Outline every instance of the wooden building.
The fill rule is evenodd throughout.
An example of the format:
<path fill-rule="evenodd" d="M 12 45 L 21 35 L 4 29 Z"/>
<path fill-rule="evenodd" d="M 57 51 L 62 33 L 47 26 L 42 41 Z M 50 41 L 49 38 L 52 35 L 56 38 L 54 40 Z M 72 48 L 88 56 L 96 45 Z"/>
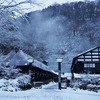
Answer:
<path fill-rule="evenodd" d="M 0 66 L 10 66 L 8 67 L 12 66 L 16 66 L 16 68 L 20 68 L 22 70 L 19 72 L 27 74 L 31 74 L 31 78 L 33 82 L 38 81 L 47 81 L 52 80 L 57 81 L 57 74 L 55 74 L 52 70 L 51 72 L 50 65 L 49 67 L 46 61 L 41 62 L 35 59 L 29 55 L 25 53 L 21 50 L 17 50 L 17 51 L 14 50 L 12 51 L 6 55 L 4 55 L 0 57 Z"/>
<path fill-rule="evenodd" d="M 43 82 L 56 81 L 58 80 L 58 75 L 53 72 L 54 71 L 49 70 L 49 68 L 46 68 L 50 66 L 47 66 L 42 63 L 38 61 L 39 62 L 37 67 L 36 63 L 35 65 L 34 62 L 27 65 L 23 65 L 19 66 L 16 67 L 21 69 L 20 73 L 21 72 L 22 73 L 31 74 L 32 83 L 33 82 Z"/>
<path fill-rule="evenodd" d="M 73 58 L 71 69 L 72 75 L 72 77 L 74 77 L 73 74 L 76 73 L 86 73 L 95 74 L 93 73 L 98 74 L 100 74 L 100 46 L 93 48 L 89 50 L 87 50 L 87 51 L 80 54 Z"/>

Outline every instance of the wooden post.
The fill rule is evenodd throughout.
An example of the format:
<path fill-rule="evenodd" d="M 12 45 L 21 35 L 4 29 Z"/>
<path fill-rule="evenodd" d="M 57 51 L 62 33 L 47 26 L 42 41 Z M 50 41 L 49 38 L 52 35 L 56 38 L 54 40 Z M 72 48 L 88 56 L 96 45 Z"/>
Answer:
<path fill-rule="evenodd" d="M 60 91 L 61 89 L 61 62 L 58 62 L 58 73 L 59 71 L 58 80 L 58 87 Z"/>

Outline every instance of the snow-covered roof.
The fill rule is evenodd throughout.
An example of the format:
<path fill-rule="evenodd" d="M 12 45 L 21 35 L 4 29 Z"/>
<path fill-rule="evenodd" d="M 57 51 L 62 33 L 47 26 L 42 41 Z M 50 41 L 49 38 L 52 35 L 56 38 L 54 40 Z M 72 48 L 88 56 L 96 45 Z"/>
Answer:
<path fill-rule="evenodd" d="M 15 52 L 14 50 L 12 51 L 6 55 L 2 55 L 0 58 L 0 66 L 15 66 L 28 65 L 31 61 L 34 68 L 35 67 L 42 69 L 46 71 L 48 71 L 53 73 L 55 73 L 51 71 L 53 70 L 50 70 L 50 67 L 37 60 L 23 52 L 24 51 L 20 50 L 17 52 Z"/>
<path fill-rule="evenodd" d="M 78 57 L 89 52 L 98 48 L 100 48 L 100 46 L 94 48 L 92 48 L 88 50 L 77 55 L 76 57 Z"/>
<path fill-rule="evenodd" d="M 21 50 L 20 50 L 17 52 L 15 52 L 14 50 L 12 51 L 6 55 L 1 56 L 0 59 L 0 65 L 5 66 L 16 66 L 25 65 L 29 64 L 30 60 L 33 61 L 33 57 L 30 56 L 25 53 Z"/>
<path fill-rule="evenodd" d="M 52 73 L 57 75 L 55 71 L 50 69 L 50 66 L 48 66 L 39 61 L 35 59 L 34 60 L 32 64 L 33 66 L 44 70 Z"/>

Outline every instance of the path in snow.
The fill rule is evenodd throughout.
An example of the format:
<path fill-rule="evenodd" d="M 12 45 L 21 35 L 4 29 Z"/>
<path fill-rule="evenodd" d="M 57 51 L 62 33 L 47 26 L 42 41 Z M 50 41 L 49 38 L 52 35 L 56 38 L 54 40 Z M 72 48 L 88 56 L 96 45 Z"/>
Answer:
<path fill-rule="evenodd" d="M 12 92 L 8 92 L 0 91 L 0 100 L 100 100 L 100 92 L 96 93 L 97 92 L 92 92 L 84 90 L 79 90 L 78 88 L 75 92 L 72 88 L 70 88 L 59 90 L 58 89 L 58 84 L 52 83 L 51 84 L 43 86 L 43 88 L 41 89 L 34 89 L 34 88 L 30 90 L 24 91 Z"/>

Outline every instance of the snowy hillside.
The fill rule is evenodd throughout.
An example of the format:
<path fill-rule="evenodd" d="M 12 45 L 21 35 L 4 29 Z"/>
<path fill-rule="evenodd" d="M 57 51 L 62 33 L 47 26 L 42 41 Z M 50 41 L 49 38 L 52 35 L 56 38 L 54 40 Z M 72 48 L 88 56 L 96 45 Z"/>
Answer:
<path fill-rule="evenodd" d="M 46 8 L 41 11 L 30 12 L 30 13 L 25 14 L 27 21 L 25 19 L 21 18 L 19 18 L 20 22 L 21 22 L 20 29 L 25 37 L 27 38 L 31 38 L 27 41 L 27 45 L 30 44 L 32 44 L 33 49 L 37 50 L 38 53 L 34 52 L 30 53 L 38 59 L 42 59 L 40 58 L 47 60 L 52 69 L 57 70 L 56 58 L 60 57 L 63 58 L 62 69 L 64 71 L 70 72 L 70 69 L 73 57 L 80 53 L 93 47 L 95 47 L 99 45 L 100 43 L 100 21 L 100 17 L 98 14 L 100 10 L 99 10 L 100 8 L 98 7 L 99 3 L 95 4 L 94 2 L 76 2 L 72 3 L 68 3 L 60 5 L 58 4 L 53 5 Z M 96 13 L 94 9 L 95 8 L 99 9 L 98 10 Z M 36 47 L 36 43 L 40 45 L 37 45 L 37 49 L 33 47 Z M 41 50 L 38 46 L 39 46 L 41 45 Z M 93 15 L 97 14 L 96 15 L 96 16 Z M 28 24 L 27 22 L 28 20 Z"/>

